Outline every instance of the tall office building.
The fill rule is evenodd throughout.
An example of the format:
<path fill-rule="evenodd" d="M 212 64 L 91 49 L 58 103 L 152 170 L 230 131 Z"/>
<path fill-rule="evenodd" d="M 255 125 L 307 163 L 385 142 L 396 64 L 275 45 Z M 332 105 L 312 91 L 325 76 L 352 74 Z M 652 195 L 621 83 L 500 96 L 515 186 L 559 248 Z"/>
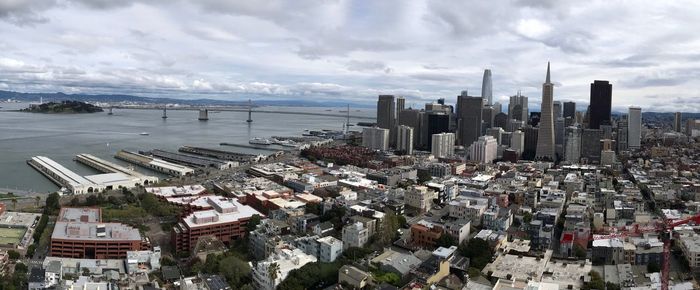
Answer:
<path fill-rule="evenodd" d="M 522 159 L 530 160 L 534 159 L 537 145 L 538 141 L 539 128 L 530 125 L 526 125 L 528 126 L 523 127 L 524 137 L 524 146 L 522 154 Z"/>
<path fill-rule="evenodd" d="M 554 101 L 553 104 L 553 113 L 554 119 L 556 122 L 556 119 L 562 117 L 562 103 L 559 101 Z"/>
<path fill-rule="evenodd" d="M 432 146 L 431 150 L 431 154 L 437 158 L 441 158 L 448 157 L 454 155 L 455 135 L 452 133 L 441 133 L 432 135 L 431 139 Z"/>
<path fill-rule="evenodd" d="M 435 134 L 450 132 L 450 116 L 442 112 L 434 112 L 432 113 L 426 113 L 423 118 L 424 122 L 423 128 L 425 128 L 425 134 L 427 149 L 431 150 L 432 147 L 431 136 Z"/>
<path fill-rule="evenodd" d="M 628 127 L 627 131 L 628 135 L 627 142 L 627 146 L 631 149 L 639 149 L 641 145 L 641 111 L 641 107 L 630 107 L 628 113 Z"/>
<path fill-rule="evenodd" d="M 600 154 L 602 150 L 600 141 L 603 139 L 604 132 L 600 129 L 583 129 L 581 136 L 581 158 L 583 158 L 587 161 L 586 164 L 591 164 L 600 162 Z"/>
<path fill-rule="evenodd" d="M 483 107 L 482 112 L 482 136 L 489 128 L 493 127 L 493 124 L 496 113 L 493 107 L 488 105 Z"/>
<path fill-rule="evenodd" d="M 400 96 L 399 95 L 396 99 L 396 113 L 395 111 L 396 116 L 396 120 L 395 122 L 396 126 L 398 126 L 400 119 L 400 115 L 401 111 L 405 109 L 405 98 Z"/>
<path fill-rule="evenodd" d="M 590 87 L 589 123 L 588 128 L 593 129 L 599 129 L 601 125 L 611 125 L 611 119 L 612 91 L 612 85 L 607 81 L 599 80 L 595 80 Z"/>
<path fill-rule="evenodd" d="M 600 163 L 603 166 L 609 165 L 613 165 L 616 161 L 616 157 L 615 152 L 613 149 L 614 145 L 614 141 L 610 139 L 604 139 L 600 141 L 601 143 L 601 149 L 602 147 Z"/>
<path fill-rule="evenodd" d="M 681 132 L 681 125 L 682 113 L 680 112 L 676 112 L 674 115 L 674 131 L 679 132 Z"/>
<path fill-rule="evenodd" d="M 617 130 L 615 135 L 616 141 L 616 147 L 617 152 L 626 151 L 629 147 L 628 141 L 629 135 L 629 130 L 628 119 L 623 119 L 617 122 Z M 629 119 L 629 114 L 628 117 Z"/>
<path fill-rule="evenodd" d="M 505 130 L 509 129 L 508 128 L 508 115 L 504 113 L 500 112 L 501 113 L 497 113 L 494 118 L 494 122 L 492 127 L 499 127 Z"/>
<path fill-rule="evenodd" d="M 564 154 L 564 150 L 565 128 L 566 128 L 565 123 L 565 119 L 560 117 L 555 119 L 555 125 L 554 123 L 555 133 L 555 151 L 558 158 L 563 158 Z"/>
<path fill-rule="evenodd" d="M 502 128 L 498 127 L 492 127 L 487 130 L 486 135 L 492 136 L 493 138 L 497 140 L 497 145 L 502 145 L 502 136 L 505 132 Z"/>
<path fill-rule="evenodd" d="M 374 127 L 369 128 L 363 128 L 363 136 L 362 145 L 367 148 L 375 150 L 381 150 L 386 151 L 389 147 L 389 129 L 380 128 Z"/>
<path fill-rule="evenodd" d="M 396 145 L 397 149 L 407 155 L 411 155 L 413 153 L 413 149 L 414 129 L 411 127 L 403 125 L 397 126 L 397 136 Z"/>
<path fill-rule="evenodd" d="M 423 131 L 422 120 L 424 113 L 419 110 L 408 108 L 410 109 L 405 109 L 399 112 L 398 125 L 404 125 L 413 128 L 413 147 L 418 148 L 424 146 L 421 143 L 421 138 Z"/>
<path fill-rule="evenodd" d="M 493 107 L 496 114 L 501 113 L 502 113 L 502 104 L 499 102 L 494 102 L 492 106 Z"/>
<path fill-rule="evenodd" d="M 490 163 L 497 158 L 497 140 L 491 136 L 480 136 L 469 148 L 470 156 L 470 160 L 479 162 L 480 163 Z"/>
<path fill-rule="evenodd" d="M 391 95 L 379 95 L 377 106 L 377 127 L 386 129 L 390 130 L 390 144 L 395 142 L 396 111 L 395 96 Z"/>
<path fill-rule="evenodd" d="M 523 132 L 519 130 L 512 132 L 510 144 L 510 148 L 516 151 L 519 155 L 523 152 L 524 148 L 525 136 L 524 132 Z"/>
<path fill-rule="evenodd" d="M 459 145 L 468 146 L 472 144 L 481 135 L 482 125 L 481 126 L 482 120 L 483 98 L 479 97 L 469 97 L 464 91 L 462 95 L 458 96 L 457 107 L 457 112 L 458 132 L 457 137 Z"/>
<path fill-rule="evenodd" d="M 489 69 L 485 69 L 482 82 L 482 92 L 481 97 L 485 100 L 486 104 L 490 106 L 493 105 L 492 86 L 492 79 L 491 70 Z"/>
<path fill-rule="evenodd" d="M 579 160 L 581 156 L 581 129 L 574 127 L 567 127 L 566 130 L 566 139 L 565 152 L 564 157 L 565 155 L 565 160 L 571 163 L 575 164 L 579 163 Z"/>
<path fill-rule="evenodd" d="M 535 159 L 542 160 L 548 160 L 555 161 L 555 137 L 554 130 L 553 107 L 553 85 L 550 79 L 550 66 L 548 62 L 546 80 L 542 87 L 543 87 L 541 111 L 539 126 L 538 138 Z"/>
<path fill-rule="evenodd" d="M 576 103 L 571 101 L 569 101 L 563 103 L 563 117 L 565 118 L 569 117 L 573 119 L 577 118 L 576 117 Z"/>
<path fill-rule="evenodd" d="M 510 97 L 508 109 L 509 118 L 527 122 L 529 114 L 528 103 L 528 97 L 522 96 L 519 91 L 518 94 Z"/>

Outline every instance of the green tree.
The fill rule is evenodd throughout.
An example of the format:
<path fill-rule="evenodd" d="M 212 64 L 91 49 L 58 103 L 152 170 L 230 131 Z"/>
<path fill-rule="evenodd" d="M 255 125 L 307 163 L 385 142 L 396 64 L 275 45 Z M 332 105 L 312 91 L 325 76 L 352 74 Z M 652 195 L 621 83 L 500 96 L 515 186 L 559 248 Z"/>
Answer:
<path fill-rule="evenodd" d="M 246 228 L 248 232 L 254 231 L 260 223 L 261 221 L 261 216 L 257 214 L 255 214 L 251 216 L 250 221 L 249 219 L 246 225 Z"/>
<path fill-rule="evenodd" d="M 610 282 L 606 282 L 605 284 L 606 290 L 621 290 L 621 288 L 619 284 L 617 284 Z"/>
<path fill-rule="evenodd" d="M 20 254 L 20 253 L 14 250 L 10 250 L 7 252 L 8 254 L 9 259 L 14 261 L 15 260 L 19 259 L 21 255 Z"/>
<path fill-rule="evenodd" d="M 246 282 L 250 281 L 251 269 L 248 263 L 234 256 L 229 256 L 219 260 L 218 271 L 222 276 L 226 278 L 231 287 L 235 289 L 240 287 Z M 277 270 L 279 271 L 279 265 Z"/>
<path fill-rule="evenodd" d="M 35 199 L 35 206 L 38 207 L 40 206 L 41 198 L 40 196 L 36 196 Z"/>
<path fill-rule="evenodd" d="M 395 241 L 398 235 L 397 231 L 399 228 L 399 224 L 400 224 L 398 216 L 392 211 L 388 210 L 385 215 L 382 225 L 381 230 L 383 234 L 379 235 L 378 242 L 380 246 L 385 246 L 389 245 Z"/>
<path fill-rule="evenodd" d="M 660 272 L 661 268 L 658 263 L 651 261 L 647 264 L 647 272 L 649 273 L 653 273 Z"/>
<path fill-rule="evenodd" d="M 422 184 L 431 180 L 432 180 L 432 176 L 430 174 L 427 170 L 419 170 L 417 173 L 417 179 L 419 184 Z"/>
<path fill-rule="evenodd" d="M 525 212 L 523 215 L 523 220 L 525 224 L 529 224 L 532 220 L 532 214 L 528 212 Z"/>
<path fill-rule="evenodd" d="M 470 266 L 481 270 L 490 262 L 493 255 L 493 250 L 487 241 L 479 238 L 473 238 L 467 241 L 466 241 L 459 246 L 459 252 L 465 257 L 470 258 Z"/>
<path fill-rule="evenodd" d="M 17 199 L 18 198 L 12 198 L 11 201 L 13 205 L 13 210 L 16 210 L 16 206 L 18 202 Z"/>
<path fill-rule="evenodd" d="M 374 280 L 380 283 L 383 282 L 396 286 L 402 286 L 398 283 L 400 283 L 401 278 L 396 274 L 392 272 L 382 272 L 384 273 L 379 273 L 374 275 Z"/>
<path fill-rule="evenodd" d="M 573 250 L 575 256 L 580 259 L 585 259 L 587 255 L 587 254 L 586 250 L 582 247 L 578 245 L 574 245 Z"/>
<path fill-rule="evenodd" d="M 600 274 L 596 271 L 591 271 L 589 274 L 591 278 L 591 281 L 587 284 L 582 287 L 582 290 L 591 290 L 595 289 L 600 290 L 604 290 L 606 285 L 603 279 Z"/>
<path fill-rule="evenodd" d="M 444 232 L 436 242 L 436 246 L 448 248 L 452 246 L 454 246 L 458 244 L 458 242 L 453 236 L 448 233 Z"/>
<path fill-rule="evenodd" d="M 280 271 L 279 266 L 277 263 L 270 263 L 272 264 L 268 265 L 267 272 L 268 270 L 268 276 L 269 276 L 271 281 L 275 281 L 278 277 L 279 271 Z"/>
<path fill-rule="evenodd" d="M 52 215 L 57 214 L 61 206 L 60 201 L 60 195 L 56 192 L 49 194 L 45 201 L 46 206 L 44 210 L 46 214 Z"/>

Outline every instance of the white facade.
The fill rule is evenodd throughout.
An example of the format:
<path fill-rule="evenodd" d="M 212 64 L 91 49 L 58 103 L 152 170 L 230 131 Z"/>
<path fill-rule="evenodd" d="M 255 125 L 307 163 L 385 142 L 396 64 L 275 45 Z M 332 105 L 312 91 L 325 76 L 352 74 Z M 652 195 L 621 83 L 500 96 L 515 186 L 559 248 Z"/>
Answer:
<path fill-rule="evenodd" d="M 524 149 L 524 134 L 522 131 L 518 130 L 511 133 L 511 148 L 519 153 L 522 153 Z"/>
<path fill-rule="evenodd" d="M 454 133 L 441 133 L 439 134 L 433 134 L 431 138 L 432 145 L 431 150 L 432 155 L 438 158 L 443 158 L 449 156 L 454 155 L 454 151 L 455 137 Z"/>
<path fill-rule="evenodd" d="M 404 201 L 405 205 L 414 208 L 418 209 L 422 212 L 429 210 L 431 206 L 431 201 L 434 197 L 434 192 L 429 190 L 424 186 L 416 186 L 408 190 L 404 194 Z"/>
<path fill-rule="evenodd" d="M 343 252 L 343 242 L 331 236 L 323 237 L 324 238 L 317 239 L 319 246 L 319 261 L 327 263 L 335 261 Z"/>
<path fill-rule="evenodd" d="M 630 107 L 628 113 L 628 147 L 631 148 L 636 149 L 640 148 L 641 142 L 641 108 L 637 107 Z"/>
<path fill-rule="evenodd" d="M 363 224 L 359 222 L 353 224 L 347 225 L 342 229 L 342 234 L 343 250 L 351 247 L 363 247 L 367 242 L 369 238 L 369 230 L 363 226 Z"/>
<path fill-rule="evenodd" d="M 282 249 L 277 253 L 269 257 L 265 260 L 257 263 L 252 270 L 252 274 L 253 280 L 257 289 L 270 290 L 274 290 L 288 275 L 291 271 L 302 267 L 308 263 L 312 263 L 317 261 L 316 257 L 309 255 L 298 249 L 291 250 L 289 249 Z M 272 278 L 268 269 L 273 264 L 277 266 L 278 269 L 277 274 L 275 279 Z"/>
<path fill-rule="evenodd" d="M 497 140 L 491 136 L 482 136 L 470 146 L 470 160 L 479 162 L 480 163 L 490 163 L 497 158 L 497 146 L 498 148 Z"/>
<path fill-rule="evenodd" d="M 484 199 L 469 199 L 463 198 L 451 201 L 448 205 L 449 216 L 454 218 L 461 219 L 465 219 L 471 221 L 475 225 L 481 225 L 481 219 L 483 215 L 487 209 L 488 205 L 488 200 Z"/>
<path fill-rule="evenodd" d="M 363 141 L 362 145 L 370 149 L 379 150 L 388 150 L 389 146 L 389 136 L 390 130 L 386 129 L 373 127 L 374 128 L 363 128 Z"/>
<path fill-rule="evenodd" d="M 397 135 L 396 146 L 398 150 L 405 152 L 405 154 L 410 155 L 413 153 L 413 144 L 414 132 L 413 128 L 405 125 L 398 126 Z"/>

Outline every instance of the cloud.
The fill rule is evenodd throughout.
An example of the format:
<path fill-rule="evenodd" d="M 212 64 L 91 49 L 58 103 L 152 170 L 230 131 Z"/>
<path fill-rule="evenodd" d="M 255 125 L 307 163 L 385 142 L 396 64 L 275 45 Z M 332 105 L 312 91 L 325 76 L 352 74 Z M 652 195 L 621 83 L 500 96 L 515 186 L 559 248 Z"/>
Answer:
<path fill-rule="evenodd" d="M 44 17 L 40 13 L 52 7 L 56 4 L 56 0 L 7 0 L 5 1 L 0 1 L 0 19 L 1 19 L 13 24 L 22 26 L 27 25 L 32 25 L 49 21 Z"/>
<path fill-rule="evenodd" d="M 387 73 L 391 71 L 384 62 L 378 61 L 366 61 L 352 60 L 346 63 L 347 69 L 351 71 L 357 71 L 361 72 L 366 71 L 383 71 Z"/>

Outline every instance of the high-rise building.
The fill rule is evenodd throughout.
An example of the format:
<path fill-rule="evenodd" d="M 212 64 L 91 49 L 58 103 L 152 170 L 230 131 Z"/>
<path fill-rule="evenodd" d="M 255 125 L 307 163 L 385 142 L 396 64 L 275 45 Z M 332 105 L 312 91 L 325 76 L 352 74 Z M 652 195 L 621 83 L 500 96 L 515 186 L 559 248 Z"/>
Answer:
<path fill-rule="evenodd" d="M 497 140 L 491 136 L 480 136 L 477 141 L 473 142 L 469 148 L 470 160 L 479 162 L 480 163 L 490 163 L 497 158 Z"/>
<path fill-rule="evenodd" d="M 569 101 L 563 103 L 563 117 L 565 118 L 569 117 L 573 119 L 575 119 L 576 111 L 576 103 L 571 101 Z"/>
<path fill-rule="evenodd" d="M 424 117 L 424 122 L 425 134 L 427 149 L 431 150 L 432 147 L 431 136 L 435 134 L 450 132 L 450 116 L 442 112 L 436 112 L 434 113 L 426 113 Z"/>
<path fill-rule="evenodd" d="M 628 150 L 629 146 L 628 142 L 629 134 L 629 126 L 628 119 L 624 119 L 617 122 L 617 130 L 615 135 L 616 141 L 617 152 L 625 151 Z"/>
<path fill-rule="evenodd" d="M 492 79 L 491 70 L 489 69 L 485 69 L 482 82 L 482 92 L 481 97 L 485 100 L 486 104 L 490 106 L 493 105 L 492 86 Z"/>
<path fill-rule="evenodd" d="M 469 97 L 465 91 L 462 95 L 458 96 L 457 107 L 458 132 L 457 137 L 459 145 L 468 146 L 475 141 L 481 135 L 482 125 L 482 118 L 483 98 L 479 97 Z"/>
<path fill-rule="evenodd" d="M 493 107 L 496 114 L 501 113 L 502 113 L 502 104 L 499 102 L 494 102 L 492 106 Z"/>
<path fill-rule="evenodd" d="M 627 144 L 630 149 L 639 149 L 641 145 L 641 116 L 642 116 L 640 107 L 630 107 L 628 113 L 628 129 L 627 131 L 628 135 L 627 140 Z"/>
<path fill-rule="evenodd" d="M 610 139 L 604 139 L 600 141 L 602 150 L 601 153 L 601 157 L 600 164 L 604 166 L 609 165 L 613 165 L 616 161 L 615 162 L 616 158 L 615 152 L 613 149 L 614 145 L 614 141 Z"/>
<path fill-rule="evenodd" d="M 612 86 L 608 81 L 600 80 L 595 80 L 590 87 L 589 123 L 588 128 L 593 129 L 599 129 L 601 125 L 611 125 L 611 119 L 612 91 Z"/>
<path fill-rule="evenodd" d="M 390 130 L 390 141 L 395 139 L 396 111 L 395 96 L 391 95 L 379 95 L 377 106 L 377 127 L 386 129 Z M 389 142 L 393 144 L 393 141 Z"/>
<path fill-rule="evenodd" d="M 441 133 L 432 135 L 432 145 L 431 151 L 432 155 L 438 158 L 442 158 L 454 155 L 455 135 L 452 133 Z"/>
<path fill-rule="evenodd" d="M 375 150 L 388 150 L 389 146 L 389 140 L 390 136 L 389 129 L 380 128 L 374 127 L 369 128 L 363 128 L 363 136 L 362 145 L 367 148 Z"/>
<path fill-rule="evenodd" d="M 397 141 L 396 139 L 397 149 L 405 154 L 409 155 L 413 154 L 413 146 L 414 132 L 413 128 L 405 125 L 401 125 L 397 127 Z"/>
<path fill-rule="evenodd" d="M 602 140 L 604 134 L 603 130 L 599 129 L 583 129 L 581 137 L 581 158 L 585 158 L 587 164 L 591 164 L 600 162 L 601 144 L 600 140 Z"/>
<path fill-rule="evenodd" d="M 401 112 L 401 111 L 405 109 L 405 98 L 400 96 L 399 95 L 396 99 L 396 112 L 397 114 Z"/>
<path fill-rule="evenodd" d="M 562 103 L 559 101 L 554 101 L 553 104 L 553 116 L 555 121 L 557 120 L 555 119 L 562 117 Z"/>
<path fill-rule="evenodd" d="M 516 151 L 519 155 L 523 152 L 524 148 L 525 136 L 524 132 L 519 130 L 515 130 L 517 131 L 513 131 L 511 137 L 510 148 Z"/>
<path fill-rule="evenodd" d="M 518 94 L 510 97 L 508 109 L 509 118 L 527 122 L 529 114 L 528 103 L 528 97 L 522 96 L 519 91 Z"/>
<path fill-rule="evenodd" d="M 486 135 L 488 135 L 494 137 L 494 139 L 496 139 L 498 145 L 502 145 L 502 136 L 504 132 L 504 131 L 502 128 L 498 127 L 492 127 L 487 130 Z"/>
<path fill-rule="evenodd" d="M 489 128 L 493 127 L 493 124 L 496 113 L 493 107 L 488 105 L 483 107 L 482 112 L 482 136 Z"/>
<path fill-rule="evenodd" d="M 536 151 L 538 140 L 539 128 L 528 125 L 528 126 L 523 127 L 524 137 L 524 148 L 522 154 L 522 158 L 526 160 L 530 160 L 534 159 Z"/>
<path fill-rule="evenodd" d="M 688 118 L 686 121 L 685 133 L 686 135 L 691 137 L 695 137 L 699 135 L 698 129 L 700 129 L 700 120 L 699 120 Z"/>
<path fill-rule="evenodd" d="M 564 150 L 565 128 L 566 128 L 565 123 L 565 119 L 561 117 L 555 119 L 555 151 L 558 158 L 563 158 L 564 154 Z"/>
<path fill-rule="evenodd" d="M 422 147 L 421 141 L 421 137 L 424 129 L 422 125 L 423 123 L 422 119 L 425 114 L 419 110 L 408 108 L 410 109 L 405 109 L 399 112 L 398 124 L 408 126 L 413 128 L 413 147 L 416 148 Z"/>
<path fill-rule="evenodd" d="M 565 160 L 569 162 L 574 164 L 578 163 L 581 156 L 581 130 L 577 127 L 567 127 L 566 130 L 566 137 L 565 156 Z"/>
<path fill-rule="evenodd" d="M 676 112 L 674 115 L 674 131 L 679 132 L 681 132 L 681 125 L 682 113 L 680 112 Z"/>
<path fill-rule="evenodd" d="M 505 130 L 509 129 L 508 128 L 508 115 L 502 112 L 498 113 L 497 113 L 494 118 L 494 122 L 492 127 L 499 127 Z"/>
<path fill-rule="evenodd" d="M 553 107 L 553 85 L 550 79 L 550 66 L 548 62 L 546 78 L 545 83 L 543 83 L 542 103 L 537 145 L 535 159 L 542 160 L 548 160 L 555 161 L 556 156 L 555 153 L 555 137 L 554 130 Z"/>

